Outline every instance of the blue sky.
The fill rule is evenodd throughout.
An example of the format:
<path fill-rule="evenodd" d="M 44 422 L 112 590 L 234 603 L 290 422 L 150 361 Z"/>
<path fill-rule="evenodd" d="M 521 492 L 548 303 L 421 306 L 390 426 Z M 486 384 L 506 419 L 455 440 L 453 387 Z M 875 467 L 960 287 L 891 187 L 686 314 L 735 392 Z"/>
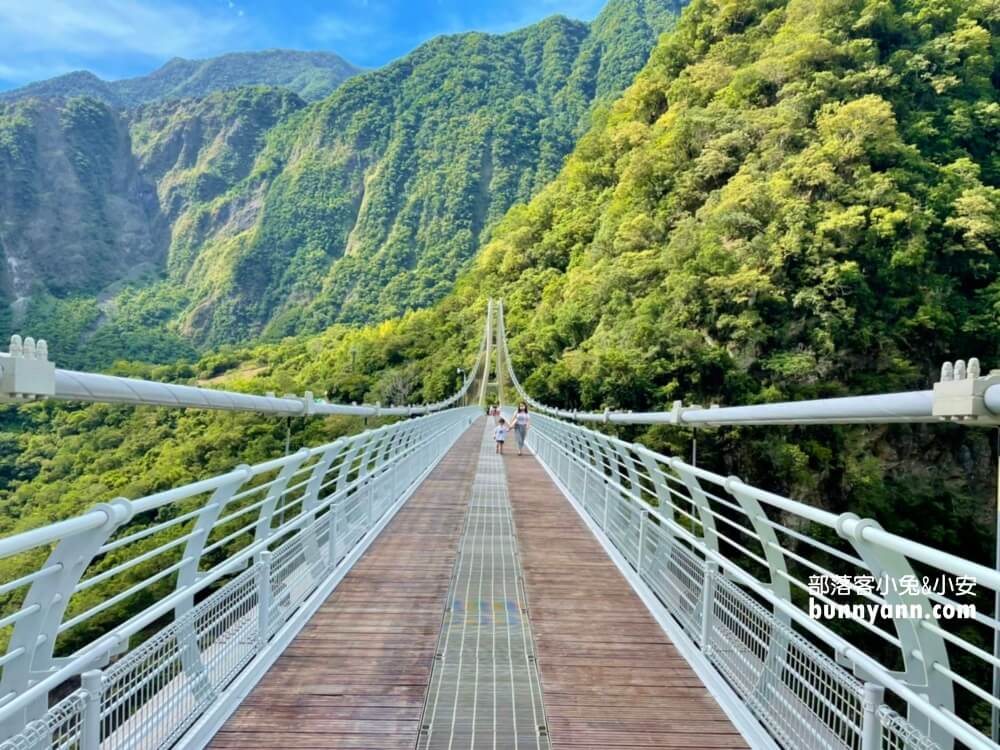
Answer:
<path fill-rule="evenodd" d="M 55 0 L 0 0 L 0 90 L 85 68 L 108 80 L 146 74 L 172 57 L 201 58 L 228 52 L 278 47 L 334 51 L 358 65 L 374 68 L 398 57 L 435 35 L 471 30 L 503 33 L 557 13 L 584 20 L 592 20 L 606 0 L 328 0 Z"/>

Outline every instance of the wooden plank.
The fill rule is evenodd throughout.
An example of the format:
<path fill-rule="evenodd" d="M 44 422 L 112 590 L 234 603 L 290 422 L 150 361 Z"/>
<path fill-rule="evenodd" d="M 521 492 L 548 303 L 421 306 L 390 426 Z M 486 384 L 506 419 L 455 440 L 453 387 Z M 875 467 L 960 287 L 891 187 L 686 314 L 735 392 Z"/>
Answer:
<path fill-rule="evenodd" d="M 211 742 L 215 749 L 262 748 L 345 750 L 411 750 L 416 744 L 425 696 L 480 447 L 483 425 L 479 420 L 457 442 Z"/>
<path fill-rule="evenodd" d="M 415 745 L 476 464 L 482 425 L 468 430 L 211 742 L 220 750 L 240 748 L 412 750 Z M 533 457 L 505 456 L 545 701 L 548 727 L 555 748 L 630 750 L 657 748 L 743 748 L 747 745 Z"/>
<path fill-rule="evenodd" d="M 554 749 L 595 748 L 618 750 L 633 748 L 747 748 L 747 744 L 663 632 L 650 613 L 533 456 L 508 454 L 505 463 L 543 689 L 546 717 Z"/>

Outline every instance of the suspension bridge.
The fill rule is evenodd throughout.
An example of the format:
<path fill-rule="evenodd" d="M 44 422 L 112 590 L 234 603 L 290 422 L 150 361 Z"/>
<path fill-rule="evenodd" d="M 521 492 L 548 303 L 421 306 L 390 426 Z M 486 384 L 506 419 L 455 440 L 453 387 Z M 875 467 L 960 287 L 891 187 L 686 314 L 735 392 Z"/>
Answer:
<path fill-rule="evenodd" d="M 335 414 L 399 418 L 384 426 L 141 498 L 103 498 L 85 514 L 0 539 L 0 646 L 0 750 L 47 748 L 521 748 L 802 748 L 918 750 L 1000 747 L 1000 571 L 885 531 L 876 519 L 832 513 L 606 434 L 605 424 L 662 424 L 693 427 L 912 422 L 1000 425 L 1000 373 L 982 373 L 977 361 L 947 363 L 931 390 L 789 403 L 704 408 L 677 402 L 669 412 L 567 412 L 535 401 L 519 382 L 509 357 L 502 303 L 490 301 L 478 354 L 455 395 L 437 404 L 333 405 L 312 396 L 253 395 L 62 370 L 49 361 L 46 344 L 16 337 L 0 360 L 0 395 L 8 402 L 57 399 L 307 417 Z M 532 407 L 526 455 L 494 452 L 492 420 L 482 408 L 492 393 L 524 401 Z"/>

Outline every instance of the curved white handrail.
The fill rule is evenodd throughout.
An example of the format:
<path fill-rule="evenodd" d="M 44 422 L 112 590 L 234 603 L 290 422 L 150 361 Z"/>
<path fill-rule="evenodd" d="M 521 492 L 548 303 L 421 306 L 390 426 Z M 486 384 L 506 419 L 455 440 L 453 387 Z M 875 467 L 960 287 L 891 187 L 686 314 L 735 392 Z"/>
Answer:
<path fill-rule="evenodd" d="M 933 423 L 958 420 L 959 424 L 989 426 L 997 424 L 1000 413 L 1000 385 L 987 385 L 998 376 L 988 376 L 981 386 L 982 393 L 969 399 L 982 407 L 961 416 L 941 416 L 935 409 L 935 391 L 929 390 L 725 407 L 684 406 L 681 401 L 675 401 L 672 410 L 655 412 L 610 411 L 589 412 L 561 409 L 543 404 L 531 397 L 518 380 L 507 352 L 507 343 L 503 304 L 500 300 L 497 306 L 498 330 L 498 349 L 503 349 L 508 376 L 522 400 L 538 411 L 562 419 L 581 422 L 632 424 L 667 424 L 697 428 L 733 425 L 756 426 L 779 425 Z M 970 387 L 978 374 L 978 362 L 966 379 Z"/>
<path fill-rule="evenodd" d="M 482 340 L 477 357 L 457 392 L 436 403 L 404 405 L 334 404 L 316 398 L 308 391 L 302 397 L 294 396 L 259 395 L 55 368 L 48 360 L 44 341 L 26 348 L 20 336 L 13 335 L 9 354 L 0 354 L 0 400 L 16 402 L 46 398 L 64 400 L 178 408 L 197 408 L 254 413 L 279 416 L 316 416 L 345 415 L 365 417 L 416 416 L 437 412 L 458 404 L 466 396 L 484 368 L 488 368 L 487 362 L 493 307 L 490 301 Z"/>

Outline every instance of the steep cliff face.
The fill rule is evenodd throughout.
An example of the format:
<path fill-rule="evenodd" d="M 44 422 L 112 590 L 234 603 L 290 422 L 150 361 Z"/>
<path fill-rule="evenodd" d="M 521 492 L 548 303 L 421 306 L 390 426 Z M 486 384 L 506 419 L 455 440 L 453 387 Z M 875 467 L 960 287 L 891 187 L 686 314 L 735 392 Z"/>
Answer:
<path fill-rule="evenodd" d="M 30 100 L 0 106 L 0 249 L 3 255 L 0 283 L 6 301 L 22 307 L 33 293 L 47 291 L 57 295 L 94 293 L 113 282 L 161 264 L 167 247 L 167 227 L 159 208 L 154 183 L 144 175 L 133 152 L 127 123 L 109 107 L 91 99 L 80 98 L 61 101 Z"/>
<path fill-rule="evenodd" d="M 359 322 L 384 318 L 433 303 L 449 290 L 455 278 L 504 213 L 515 203 L 528 200 L 556 174 L 594 108 L 619 93 L 645 61 L 659 33 L 670 26 L 681 3 L 614 0 L 591 25 L 556 17 L 502 37 L 477 33 L 437 38 L 386 68 L 354 78 L 329 98 L 277 129 L 249 179 L 217 205 L 215 211 L 242 218 L 257 210 L 253 223 L 231 222 L 195 222 L 175 233 L 176 255 L 194 259 L 185 280 L 196 299 L 183 318 L 186 331 L 208 344 L 319 330 L 333 322 Z"/>
<path fill-rule="evenodd" d="M 142 174 L 156 186 L 161 210 L 172 227 L 184 222 L 187 213 L 210 204 L 241 183 L 250 173 L 266 142 L 266 135 L 273 127 L 307 105 L 301 98 L 285 89 L 262 87 L 255 87 L 216 93 L 200 99 L 173 100 L 146 105 L 129 112 L 127 117 L 133 140 L 133 146 Z M 183 261 L 174 258 L 174 266 Z"/>
<path fill-rule="evenodd" d="M 54 356 L 66 366 L 94 365 L 120 358 L 168 360 L 191 355 L 192 347 L 175 333 L 172 322 L 190 301 L 187 288 L 168 277 L 170 267 L 191 265 L 184 252 L 196 252 L 174 236 L 187 237 L 186 227 L 195 226 L 206 232 L 249 219 L 212 210 L 214 203 L 245 179 L 264 146 L 269 129 L 305 106 L 303 100 L 287 90 L 259 87 L 216 93 L 202 99 L 173 100 L 151 104 L 123 113 L 91 98 L 29 100 L 0 105 L 0 251 L 5 256 L 0 278 L 7 323 L 50 340 Z"/>
<path fill-rule="evenodd" d="M 64 353 L 90 339 L 105 343 L 106 357 L 173 358 L 162 346 L 142 347 L 143 333 L 179 335 L 201 347 L 317 331 L 333 323 L 378 320 L 431 304 L 449 292 L 455 279 L 512 204 L 529 200 L 555 176 L 594 111 L 608 105 L 644 63 L 659 33 L 670 26 L 681 3 L 674 0 L 613 0 L 591 25 L 557 16 L 504 36 L 472 33 L 437 38 L 382 69 L 354 76 L 327 98 L 310 105 L 287 89 L 256 87 L 232 89 L 176 100 L 177 92 L 201 93 L 251 78 L 278 79 L 269 56 L 228 56 L 202 65 L 176 60 L 142 81 L 110 83 L 119 104 L 158 99 L 121 112 L 93 99 L 22 99 L 4 105 L 9 191 L 33 202 L 27 213 L 6 202 L 13 218 L 0 238 L 12 257 L 10 299 L 20 298 L 33 334 L 59 339 Z M 52 188 L 68 164 L 78 164 L 94 209 L 83 212 L 81 200 L 61 200 Z M 78 121 L 76 141 L 54 141 L 37 153 L 18 144 L 50 137 L 42 112 L 59 121 Z M 44 270 L 48 256 L 69 257 L 74 281 L 61 280 Z M 101 80 L 81 74 L 61 83 L 101 96 Z M 117 166 L 104 183 L 93 165 L 104 160 Z M 116 326 L 127 319 L 134 336 L 123 336 Z M 124 189 L 125 204 L 106 193 Z"/>

